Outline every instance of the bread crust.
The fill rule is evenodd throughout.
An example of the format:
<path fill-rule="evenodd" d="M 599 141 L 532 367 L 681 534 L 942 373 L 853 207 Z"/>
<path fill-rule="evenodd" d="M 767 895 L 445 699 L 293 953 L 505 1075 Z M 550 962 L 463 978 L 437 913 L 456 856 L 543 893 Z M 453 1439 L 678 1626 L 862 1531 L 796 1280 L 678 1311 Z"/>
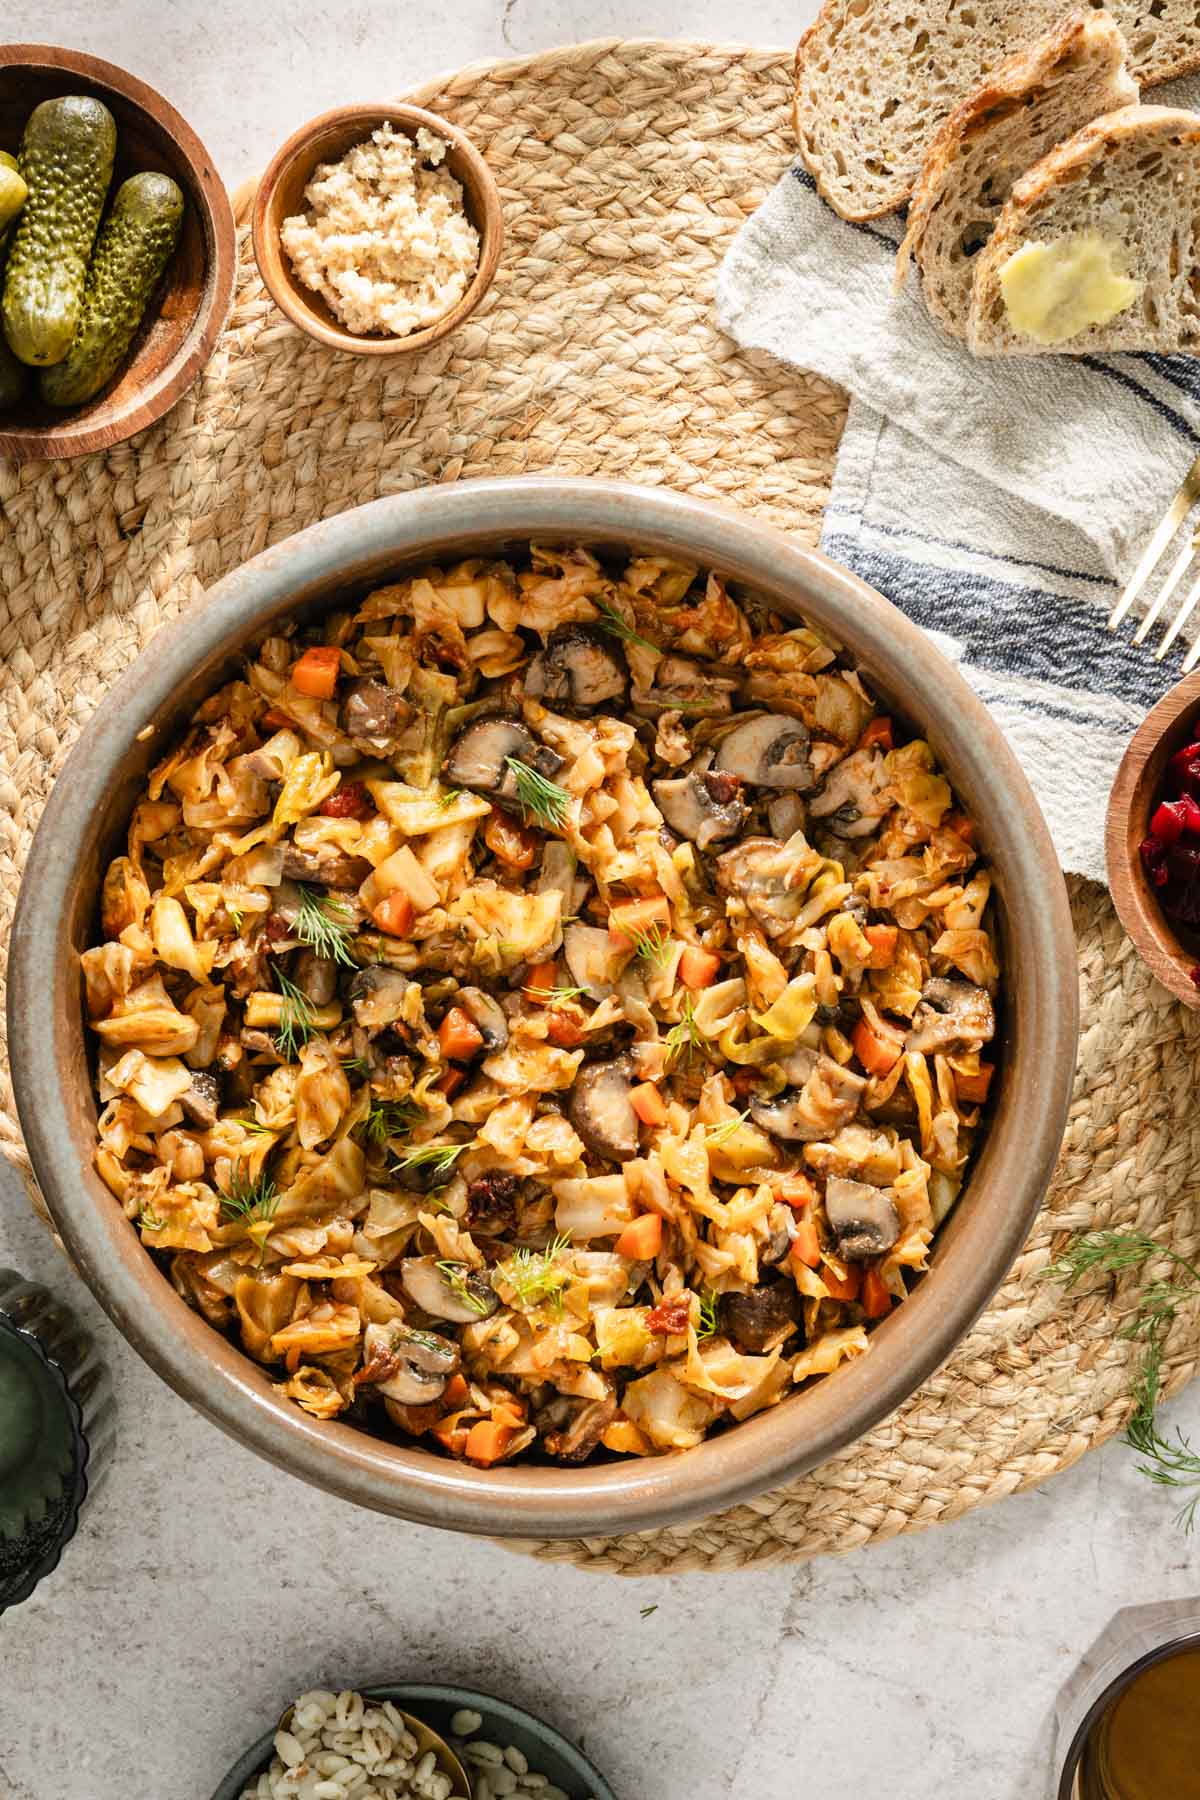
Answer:
<path fill-rule="evenodd" d="M 978 355 L 978 325 L 995 295 L 1000 268 L 1036 227 L 1038 214 L 1062 189 L 1103 158 L 1123 139 L 1140 138 L 1150 143 L 1155 136 L 1181 136 L 1200 147 L 1200 114 L 1185 109 L 1141 104 L 1120 109 L 1090 122 L 1072 137 L 1054 148 L 1015 183 L 988 244 L 980 253 L 975 273 L 967 346 Z M 1015 354 L 1047 354 L 1047 346 L 1036 345 L 1032 350 L 1008 352 Z M 1006 352 L 984 351 L 987 356 Z M 1065 347 L 1060 353 L 1073 353 Z"/>
<path fill-rule="evenodd" d="M 957 104 L 932 139 L 912 196 L 906 232 L 897 252 L 895 287 L 903 288 L 911 258 L 920 263 L 921 250 L 933 207 L 945 189 L 958 157 L 989 124 L 996 109 L 1035 93 L 1064 60 L 1098 28 L 1121 37 L 1110 15 L 1076 9 L 1030 46 L 1012 55 L 975 91 Z"/>
<path fill-rule="evenodd" d="M 792 121 L 801 160 L 813 176 L 821 196 L 839 216 L 853 222 L 867 221 L 893 212 L 912 195 L 920 175 L 917 171 L 910 182 L 899 176 L 881 199 L 862 200 L 861 195 L 851 195 L 832 189 L 819 155 L 811 153 L 806 143 L 803 122 L 805 116 L 803 75 L 816 45 L 830 46 L 839 29 L 847 23 L 851 0 L 825 0 L 816 19 L 801 36 L 794 55 Z M 1135 62 L 1132 70 L 1143 87 L 1154 86 L 1200 70 L 1200 38 L 1192 50 L 1178 49 L 1141 66 Z M 1027 49 L 1034 33 L 1041 36 L 1041 23 L 1024 28 L 1014 24 L 1013 41 Z M 1119 10 L 1133 12 L 1139 0 L 1128 0 Z M 886 0 L 868 0 L 868 10 L 886 4 Z M 1020 0 L 1016 0 L 1012 10 L 1019 18 L 1023 10 Z M 1114 10 L 1118 25 L 1122 21 Z"/>

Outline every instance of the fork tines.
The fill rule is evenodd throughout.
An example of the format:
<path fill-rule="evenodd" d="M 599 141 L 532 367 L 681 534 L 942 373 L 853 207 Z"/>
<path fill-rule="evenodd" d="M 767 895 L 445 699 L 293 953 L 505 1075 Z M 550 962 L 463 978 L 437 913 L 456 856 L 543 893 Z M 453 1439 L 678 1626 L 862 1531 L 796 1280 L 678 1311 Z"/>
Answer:
<path fill-rule="evenodd" d="M 1196 459 L 1188 471 L 1122 593 L 1108 621 L 1109 629 L 1115 629 L 1130 611 L 1154 573 L 1170 543 L 1200 497 L 1200 457 Z M 1191 568 L 1200 549 L 1200 529 L 1187 538 L 1132 639 L 1135 644 L 1143 643 Z M 1200 603 L 1200 574 L 1188 587 L 1156 652 L 1156 661 L 1163 658 Z M 1187 651 L 1182 670 L 1187 674 L 1200 659 L 1200 636 Z"/>

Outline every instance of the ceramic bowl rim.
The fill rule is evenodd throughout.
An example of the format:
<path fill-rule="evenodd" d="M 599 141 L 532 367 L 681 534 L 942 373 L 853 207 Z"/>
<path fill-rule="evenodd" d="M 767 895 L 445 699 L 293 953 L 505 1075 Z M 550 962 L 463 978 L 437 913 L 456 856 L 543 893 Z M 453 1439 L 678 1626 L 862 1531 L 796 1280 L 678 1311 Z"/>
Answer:
<path fill-rule="evenodd" d="M 130 1343 L 192 1404 L 269 1460 L 342 1497 L 425 1524 L 515 1538 L 583 1537 L 648 1529 L 720 1510 L 795 1477 L 858 1438 L 908 1397 L 948 1356 L 1000 1284 L 1036 1215 L 1059 1149 L 1072 1085 L 1078 1025 L 1077 962 L 1065 886 L 1045 824 L 1012 752 L 979 700 L 915 626 L 857 578 L 767 526 L 706 500 L 599 480 L 521 476 L 427 488 L 343 513 L 282 541 L 223 579 L 204 602 L 161 631 L 87 724 L 50 796 L 28 860 L 9 947 L 9 1042 L 20 1120 L 49 1209 L 80 1272 Z M 268 1375 L 189 1309 L 156 1267 L 90 1165 L 93 1140 L 74 944 L 91 925 L 85 902 L 107 824 L 124 815 L 141 767 L 157 753 L 144 734 L 168 731 L 185 695 L 211 690 L 237 647 L 278 617 L 437 556 L 526 539 L 657 546 L 784 598 L 848 643 L 885 697 L 905 695 L 981 827 L 981 842 L 995 865 L 1009 947 L 1010 1056 L 1001 1076 L 994 1128 L 985 1141 L 964 1202 L 948 1220 L 927 1276 L 874 1334 L 872 1351 L 785 1402 L 682 1455 L 567 1470 L 510 1465 L 487 1472 L 312 1418 L 274 1393 Z"/>

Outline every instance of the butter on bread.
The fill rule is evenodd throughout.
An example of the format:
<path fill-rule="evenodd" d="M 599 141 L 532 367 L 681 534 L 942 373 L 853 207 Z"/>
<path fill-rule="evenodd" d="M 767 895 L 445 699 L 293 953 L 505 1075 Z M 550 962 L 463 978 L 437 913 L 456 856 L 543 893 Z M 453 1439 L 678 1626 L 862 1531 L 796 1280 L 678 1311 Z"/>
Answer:
<path fill-rule="evenodd" d="M 825 0 L 821 13 L 801 39 L 796 52 L 793 117 L 800 154 L 826 201 L 846 219 L 866 219 L 892 211 L 909 198 L 937 132 L 959 101 L 977 89 L 1006 58 L 1029 48 L 1063 18 L 1065 0 L 972 0 L 971 6 L 944 0 Z M 1108 9 L 1130 46 L 1130 71 L 1143 88 L 1200 68 L 1200 17 L 1195 0 L 1109 0 Z"/>
<path fill-rule="evenodd" d="M 1108 13 L 1075 9 L 1029 48 L 1006 62 L 955 108 L 930 147 L 910 207 L 907 231 L 897 256 L 896 286 L 902 287 L 912 258 L 921 270 L 923 298 L 932 316 L 954 336 L 965 337 L 972 296 L 975 259 L 988 240 L 1016 180 L 1049 151 L 1094 118 L 1138 101 L 1138 87 L 1128 72 L 1125 40 Z"/>
<path fill-rule="evenodd" d="M 987 246 L 976 259 L 968 345 L 979 356 L 1079 353 L 1200 351 L 1200 113 L 1137 104 L 1093 121 L 1043 158 L 1016 183 Z"/>

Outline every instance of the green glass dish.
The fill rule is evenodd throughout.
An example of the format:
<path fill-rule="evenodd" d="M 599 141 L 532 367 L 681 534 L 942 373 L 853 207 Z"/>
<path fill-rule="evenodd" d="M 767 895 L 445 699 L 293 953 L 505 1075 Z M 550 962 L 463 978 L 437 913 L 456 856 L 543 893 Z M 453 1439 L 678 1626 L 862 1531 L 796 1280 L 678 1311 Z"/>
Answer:
<path fill-rule="evenodd" d="M 50 1291 L 7 1268 L 0 1268 L 0 1613 L 26 1599 L 56 1567 L 77 1526 L 80 1509 L 108 1448 L 112 1414 L 109 1377 L 92 1341 Z"/>

